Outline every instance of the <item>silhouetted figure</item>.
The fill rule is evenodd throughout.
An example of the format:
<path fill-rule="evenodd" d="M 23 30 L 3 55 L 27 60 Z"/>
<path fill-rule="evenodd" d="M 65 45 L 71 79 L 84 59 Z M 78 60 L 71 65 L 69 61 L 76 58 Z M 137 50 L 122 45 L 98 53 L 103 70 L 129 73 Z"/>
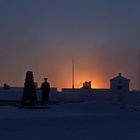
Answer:
<path fill-rule="evenodd" d="M 37 104 L 36 88 L 34 81 L 33 74 L 33 72 L 32 71 L 28 71 L 26 74 L 25 83 L 24 84 L 23 95 L 21 103 L 21 106 L 35 106 L 35 104 Z"/>
<path fill-rule="evenodd" d="M 47 81 L 47 78 L 44 78 L 44 81 L 41 86 L 42 94 L 41 100 L 42 98 L 42 104 L 48 104 L 48 100 L 50 91 L 50 85 Z"/>

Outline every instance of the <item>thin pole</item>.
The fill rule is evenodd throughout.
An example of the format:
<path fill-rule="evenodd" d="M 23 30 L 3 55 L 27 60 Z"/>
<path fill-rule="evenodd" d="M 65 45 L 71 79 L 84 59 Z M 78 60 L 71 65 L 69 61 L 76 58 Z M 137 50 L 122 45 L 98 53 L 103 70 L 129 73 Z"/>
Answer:
<path fill-rule="evenodd" d="M 74 60 L 72 60 L 72 87 L 74 90 Z"/>
<path fill-rule="evenodd" d="M 139 74 L 138 78 L 139 77 L 138 79 L 139 83 L 138 81 L 139 85 L 139 91 L 140 89 L 140 53 L 139 51 L 138 62 L 139 66 L 138 67 L 138 76 Z"/>

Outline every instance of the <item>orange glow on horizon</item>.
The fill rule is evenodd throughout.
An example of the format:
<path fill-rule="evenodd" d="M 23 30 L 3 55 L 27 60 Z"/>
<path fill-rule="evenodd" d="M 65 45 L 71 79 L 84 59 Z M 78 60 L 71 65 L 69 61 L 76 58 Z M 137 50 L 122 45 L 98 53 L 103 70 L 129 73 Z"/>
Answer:
<path fill-rule="evenodd" d="M 101 88 L 100 85 L 100 84 L 94 82 L 93 84 L 93 81 L 89 80 L 84 80 L 86 81 L 82 80 L 81 81 L 77 81 L 75 87 L 76 88 L 80 88 L 84 85 L 82 84 L 87 81 L 87 82 L 91 81 L 91 87 L 94 88 Z"/>
<path fill-rule="evenodd" d="M 79 80 L 75 82 L 75 88 L 80 88 L 84 85 L 82 84 L 87 81 L 87 82 L 91 81 L 91 87 L 94 88 L 107 88 L 108 86 L 103 84 L 103 83 L 100 82 L 100 83 L 95 80 L 94 81 L 90 79 L 91 80 L 86 79 L 88 80 L 85 79 L 83 80 Z"/>
<path fill-rule="evenodd" d="M 91 81 L 91 87 L 94 88 L 108 88 L 109 86 L 109 81 L 105 81 L 105 82 L 101 79 L 104 79 L 104 77 L 94 76 L 91 77 L 91 76 L 85 74 L 84 76 L 84 74 L 80 75 L 80 74 L 76 76 L 75 79 L 74 87 L 76 88 L 80 88 L 83 87 L 83 83 L 87 81 L 87 82 Z M 72 80 L 62 79 L 65 81 L 61 83 L 62 84 L 57 87 L 59 91 L 60 90 L 62 89 L 60 88 L 72 88 Z M 67 81 L 69 82 L 64 82 Z"/>
<path fill-rule="evenodd" d="M 35 73 L 35 81 L 39 82 L 38 83 L 38 87 L 40 87 L 42 82 L 43 82 L 44 77 L 48 77 L 48 82 L 50 82 L 51 87 L 55 87 L 56 88 L 60 91 L 63 88 L 72 88 L 72 78 L 71 65 L 70 64 L 66 64 L 64 63 L 58 67 L 56 65 L 52 65 L 56 63 L 54 61 L 51 66 L 46 68 L 46 66 L 45 65 L 41 66 L 43 65 L 39 66 L 43 69 L 44 69 L 43 73 L 40 73 L 40 71 Z M 94 70 L 91 69 L 83 66 L 82 64 L 83 67 L 81 69 L 80 65 L 79 67 L 75 69 L 75 73 L 74 84 L 75 88 L 80 88 L 82 87 L 84 82 L 87 81 L 87 82 L 91 81 L 91 87 L 94 88 L 109 88 L 110 86 L 110 78 L 114 77 L 112 76 L 107 73 L 105 73 L 103 72 L 98 70 L 97 72 L 94 68 Z M 49 71 L 46 73 L 47 69 Z M 85 69 L 84 69 L 85 67 L 87 68 Z M 53 68 L 53 72 L 52 70 Z M 49 69 L 50 68 L 52 69 Z"/>

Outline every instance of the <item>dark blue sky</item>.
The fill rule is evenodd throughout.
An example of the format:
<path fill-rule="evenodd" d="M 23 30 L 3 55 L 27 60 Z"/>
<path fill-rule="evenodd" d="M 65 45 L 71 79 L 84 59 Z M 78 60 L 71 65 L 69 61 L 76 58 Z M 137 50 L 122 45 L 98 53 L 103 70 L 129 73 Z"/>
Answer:
<path fill-rule="evenodd" d="M 24 75 L 27 70 L 33 70 L 35 74 L 35 80 L 39 82 L 46 76 L 50 79 L 52 86 L 61 87 L 71 87 L 71 59 L 75 59 L 76 67 L 76 86 L 79 87 L 84 80 L 90 80 L 93 82 L 93 86 L 98 87 L 108 87 L 110 78 L 119 72 L 121 72 L 126 76 L 132 80 L 132 88 L 137 88 L 138 84 L 138 54 L 140 43 L 139 39 L 140 33 L 140 8 L 139 10 L 140 1 L 136 0 L 85 0 L 11 0 L 1 0 L 0 7 L 0 53 L 1 51 L 0 60 L 1 69 L 0 72 L 0 83 L 6 82 L 12 85 L 23 85 L 24 79 Z"/>

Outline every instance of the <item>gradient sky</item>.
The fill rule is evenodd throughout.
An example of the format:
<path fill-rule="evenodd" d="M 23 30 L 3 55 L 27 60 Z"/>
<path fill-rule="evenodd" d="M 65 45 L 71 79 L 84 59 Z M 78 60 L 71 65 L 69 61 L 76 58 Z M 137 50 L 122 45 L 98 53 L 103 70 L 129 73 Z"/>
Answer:
<path fill-rule="evenodd" d="M 101 87 L 105 88 L 109 87 L 109 80 L 120 72 L 122 72 L 127 78 L 131 79 L 131 89 L 138 89 L 138 54 L 140 46 L 140 1 L 136 0 L 0 0 L 0 54 L 0 82 L 1 86 L 5 82 L 13 86 L 23 86 L 26 71 L 31 70 L 34 72 L 34 78 L 40 87 L 40 85 L 44 77 L 48 77 L 50 82 L 53 87 L 71 87 L 71 60 L 75 59 L 75 86 L 80 87 L 85 80 L 92 81 L 93 87 Z"/>

